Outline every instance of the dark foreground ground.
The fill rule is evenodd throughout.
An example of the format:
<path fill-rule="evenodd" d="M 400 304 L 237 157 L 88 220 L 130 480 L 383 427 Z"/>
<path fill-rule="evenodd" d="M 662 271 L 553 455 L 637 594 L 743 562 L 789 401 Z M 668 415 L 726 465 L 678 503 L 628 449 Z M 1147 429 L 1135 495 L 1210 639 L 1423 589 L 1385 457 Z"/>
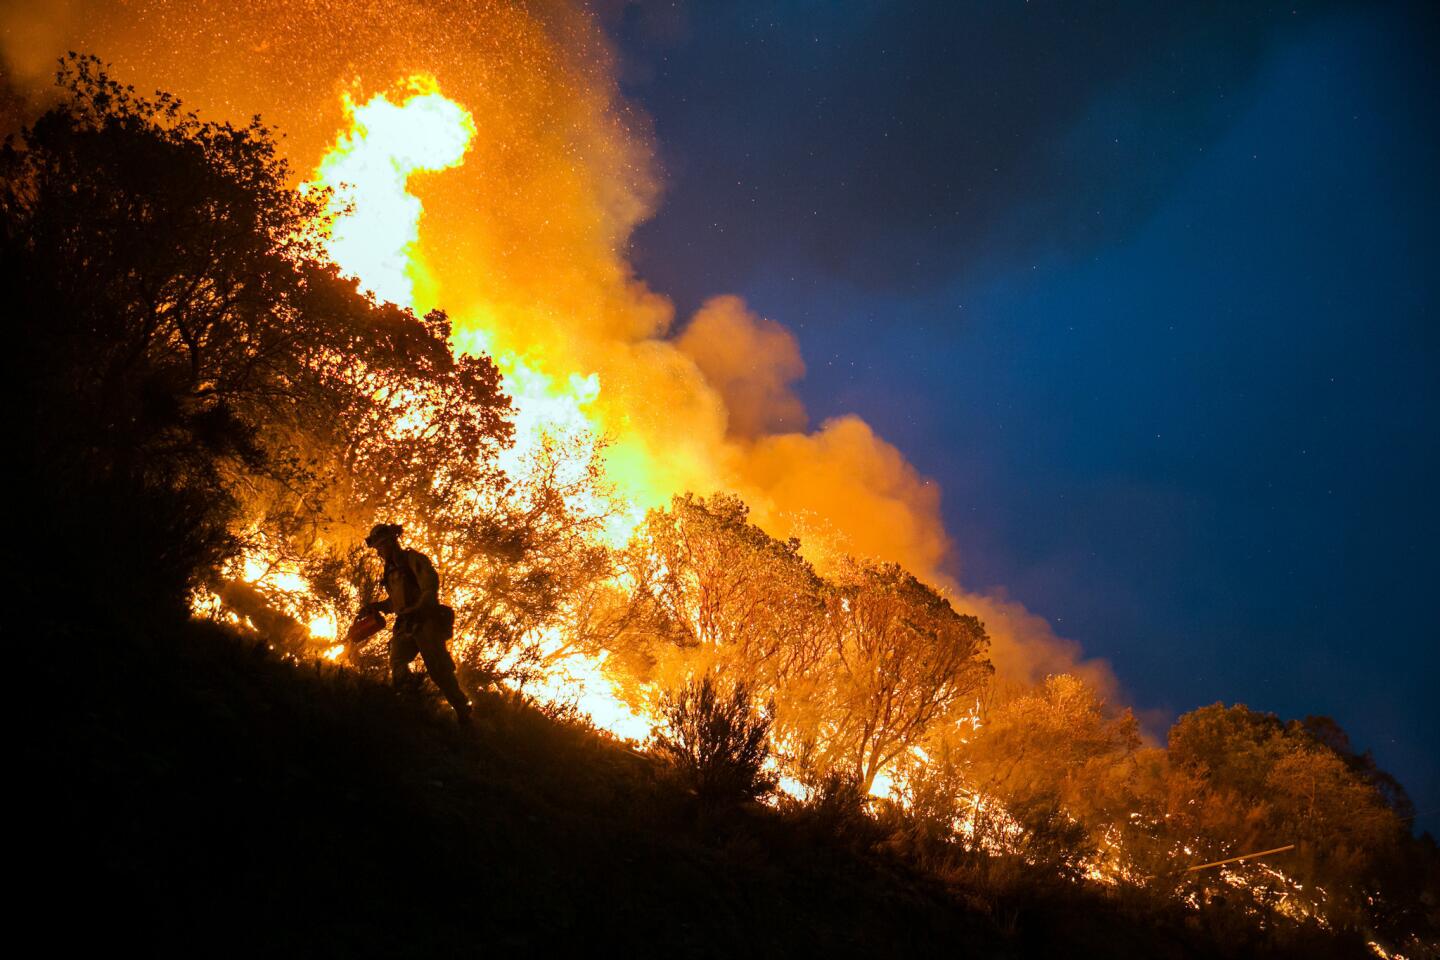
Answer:
<path fill-rule="evenodd" d="M 481 697 L 475 731 L 463 736 L 432 703 L 405 701 L 348 671 L 284 663 L 261 646 L 198 623 L 150 630 L 77 626 L 61 617 L 30 627 L 23 684 L 40 702 L 16 730 L 25 813 L 16 820 L 21 924 L 63 952 L 312 956 L 609 955 L 702 957 L 777 956 L 1173 957 L 1317 955 L 1317 942 L 1276 948 L 1272 941 L 1211 927 L 1059 883 L 979 892 L 949 888 L 884 855 L 858 853 L 765 809 L 701 825 L 657 764 L 572 723 L 558 722 L 511 698 Z M 1319 953 L 1357 956 L 1354 944 L 1326 941 Z"/>

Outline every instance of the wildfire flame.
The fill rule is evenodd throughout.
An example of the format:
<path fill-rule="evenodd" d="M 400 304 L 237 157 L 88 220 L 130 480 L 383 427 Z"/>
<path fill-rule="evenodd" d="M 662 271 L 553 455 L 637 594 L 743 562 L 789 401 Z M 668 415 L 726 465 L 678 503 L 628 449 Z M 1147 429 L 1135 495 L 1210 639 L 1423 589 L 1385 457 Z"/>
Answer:
<path fill-rule="evenodd" d="M 330 188 L 328 253 L 343 272 L 358 279 L 362 289 L 402 306 L 421 311 L 429 278 L 420 249 L 420 225 L 426 210 L 409 185 L 412 174 L 460 167 L 478 132 L 471 111 L 442 93 L 434 77 L 415 73 L 397 84 L 398 97 L 379 93 L 361 105 L 344 95 L 346 125 L 317 167 L 309 188 Z M 600 373 L 592 370 L 553 372 L 568 356 L 548 356 L 533 343 L 526 353 L 505 346 L 516 341 L 498 317 L 474 310 L 457 330 L 452 347 L 459 353 L 487 353 L 500 367 L 514 405 L 516 444 L 503 454 L 502 468 L 521 471 L 528 455 L 548 437 L 564 436 L 596 450 L 607 424 L 598 404 L 602 388 Z M 656 729 L 657 717 L 623 698 L 605 673 L 604 658 L 572 653 L 555 658 L 541 677 L 526 688 L 532 696 L 557 704 L 574 704 L 598 727 L 626 740 L 643 741 Z M 613 517 L 603 537 L 617 547 L 627 541 L 647 509 L 682 489 L 642 443 L 630 438 L 619 454 L 605 459 L 614 501 L 594 508 Z M 1023 836 L 1024 828 L 993 798 L 973 790 L 962 815 L 952 825 L 957 837 L 996 853 Z M 1085 875 L 1099 883 L 1134 882 L 1117 837 L 1109 836 L 1085 866 Z M 282 565 L 251 556 L 244 565 L 243 579 L 283 593 L 306 590 L 303 579 Z M 314 617 L 307 625 L 323 659 L 338 660 L 343 654 L 333 617 Z M 872 797 L 900 797 L 903 783 L 898 773 L 882 770 L 869 789 Z M 565 640 L 553 629 L 538 641 L 545 652 L 565 651 Z M 780 788 L 794 796 L 805 796 L 805 786 L 788 777 L 780 777 Z M 1223 878 L 1235 886 L 1253 885 L 1257 879 L 1232 871 Z M 1298 915 L 1300 907 L 1279 896 L 1276 908 Z M 979 729 L 978 705 L 964 722 Z M 1284 875 L 1276 871 L 1265 878 L 1283 888 Z M 737 332 L 730 319 L 720 317 L 719 329 Z M 929 759 L 917 747 L 916 758 Z"/>
<path fill-rule="evenodd" d="M 397 84 L 403 95 L 398 104 L 382 93 L 358 106 L 347 91 L 342 98 L 349 125 L 320 163 L 313 184 L 330 188 L 327 252 L 338 265 L 361 281 L 361 288 L 383 300 L 416 308 L 416 287 L 429 281 L 417 247 L 423 202 L 409 190 L 410 177 L 421 171 L 442 171 L 460 164 L 477 130 L 471 112 L 440 93 L 435 77 L 416 73 Z"/>
<path fill-rule="evenodd" d="M 436 77 L 418 72 L 397 83 L 398 99 L 383 92 L 358 105 L 347 91 L 342 97 L 347 125 L 321 160 L 307 189 L 329 188 L 326 251 L 343 272 L 359 280 L 361 289 L 389 302 L 421 312 L 430 306 L 425 293 L 432 285 L 418 241 L 424 203 L 409 187 L 414 173 L 442 171 L 461 165 L 478 128 L 469 109 L 441 93 Z M 587 411 L 600 393 L 599 376 L 593 372 L 571 372 L 562 377 L 548 375 L 515 351 L 496 350 L 496 330 L 480 319 L 457 333 L 454 346 L 459 353 L 490 354 L 500 368 L 515 406 L 516 444 L 502 454 L 500 466 L 513 475 L 546 437 L 565 437 L 593 450 L 603 432 Z M 605 536 L 614 546 L 624 542 L 644 515 L 644 506 L 634 503 L 594 505 L 594 512 L 611 516 Z"/>
<path fill-rule="evenodd" d="M 438 171 L 461 165 L 477 128 L 470 110 L 445 96 L 433 76 L 416 73 L 396 85 L 404 93 L 398 103 L 382 92 L 359 106 L 345 93 L 344 104 L 348 125 L 319 164 L 310 186 L 331 189 L 328 253 L 342 271 L 359 279 L 361 288 L 396 304 L 418 310 L 417 289 L 427 277 L 418 242 L 423 203 L 409 188 L 409 177 L 416 171 Z M 605 430 L 602 421 L 591 413 L 602 386 L 596 372 L 571 372 L 562 377 L 550 376 L 515 352 L 495 349 L 504 332 L 481 319 L 469 322 L 456 336 L 455 350 L 490 354 L 504 373 L 515 407 L 516 444 L 502 456 L 502 466 L 511 471 L 521 467 L 527 454 L 548 436 L 562 435 L 594 446 Z M 658 719 L 624 701 L 603 671 L 604 656 L 593 658 L 577 653 L 558 659 L 529 692 L 553 703 L 574 703 L 596 726 L 624 739 L 644 740 L 656 726 Z M 605 461 L 611 488 L 620 491 L 607 511 L 612 516 L 604 536 L 614 546 L 626 542 L 648 507 L 662 503 L 671 492 L 642 445 L 632 444 Z M 879 799 L 899 792 L 892 774 L 882 771 L 869 790 Z M 311 635 L 317 639 L 334 640 L 333 623 L 312 624 Z M 781 788 L 798 797 L 805 792 L 800 783 L 782 777 Z M 563 649 L 563 637 L 541 637 L 542 648 Z M 331 645 L 320 655 L 337 660 L 344 645 Z M 983 803 L 977 794 L 975 810 Z"/>
<path fill-rule="evenodd" d="M 520 461 L 541 424 L 570 426 L 569 437 L 595 440 L 618 498 L 606 539 L 624 542 L 647 508 L 664 506 L 674 493 L 732 491 L 750 505 L 754 522 L 779 539 L 798 536 L 813 563 L 843 552 L 899 563 L 985 622 L 991 641 L 989 657 L 1006 680 L 1032 684 L 1055 672 L 1080 675 L 1103 691 L 1116 690 L 1106 665 L 1087 662 L 1043 620 L 1003 596 L 967 593 L 948 575 L 949 543 L 939 508 L 939 490 L 859 416 L 845 414 L 812 426 L 792 386 L 805 370 L 798 339 L 782 325 L 753 313 L 739 297 L 716 296 L 678 326 L 674 303 L 638 278 L 625 253 L 634 229 L 655 210 L 662 185 L 648 121 L 623 95 L 614 51 L 591 4 L 356 4 L 347 0 L 257 0 L 241 5 L 205 0 L 94 0 L 80 17 L 66 5 L 27 0 L 0 11 L 0 52 L 26 95 L 43 104 L 54 59 L 66 50 L 100 50 L 139 89 L 164 88 L 189 103 L 241 121 L 257 114 L 286 136 L 279 148 L 290 163 L 335 191 L 330 252 L 376 296 L 421 309 L 439 305 L 451 312 L 457 350 L 491 355 L 517 401 L 520 442 L 510 456 Z M 379 98 L 367 84 L 402 78 Z"/>
<path fill-rule="evenodd" d="M 418 243 L 424 203 L 410 189 L 410 177 L 418 171 L 442 171 L 461 164 L 477 130 L 471 111 L 442 93 L 434 76 L 414 73 L 397 84 L 398 99 L 381 92 L 362 104 L 343 94 L 347 125 L 319 164 L 307 189 L 329 188 L 326 251 L 343 272 L 357 279 L 362 289 L 382 299 L 419 311 L 428 277 Z M 501 466 L 513 475 L 547 437 L 563 436 L 594 451 L 602 431 L 587 411 L 601 390 L 598 374 L 573 372 L 563 377 L 549 376 L 514 352 L 495 351 L 496 330 L 473 322 L 456 336 L 455 350 L 490 354 L 501 368 L 515 407 L 516 444 L 502 454 Z M 654 723 L 619 699 L 601 670 L 603 660 L 574 655 L 560 660 L 530 692 L 555 702 L 573 702 L 599 726 L 623 738 L 639 740 L 648 736 Z M 644 515 L 644 505 L 630 501 L 586 505 L 611 518 L 604 535 L 614 546 L 624 542 Z M 334 619 L 318 618 L 309 624 L 314 639 L 335 639 Z M 321 656 L 337 660 L 344 645 L 332 645 Z M 255 562 L 246 581 L 259 578 L 261 564 Z M 561 640 L 541 637 L 542 644 L 559 649 Z M 304 583 L 285 583 L 285 589 L 304 589 Z M 583 459 L 571 469 L 583 469 Z"/>

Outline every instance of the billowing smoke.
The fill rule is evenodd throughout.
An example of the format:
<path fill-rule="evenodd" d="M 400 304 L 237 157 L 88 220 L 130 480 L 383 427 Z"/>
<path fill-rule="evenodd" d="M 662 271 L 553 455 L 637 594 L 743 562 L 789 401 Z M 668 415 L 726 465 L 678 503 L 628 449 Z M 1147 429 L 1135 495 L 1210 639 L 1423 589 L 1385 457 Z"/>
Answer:
<path fill-rule="evenodd" d="M 512 357 L 561 383 L 575 375 L 599 380 L 587 410 L 614 439 L 607 453 L 611 477 L 627 497 L 643 506 L 662 506 L 674 492 L 729 489 L 749 501 L 759 522 L 777 536 L 799 535 L 822 568 L 840 550 L 895 560 L 950 591 L 958 607 L 983 617 L 993 637 L 992 656 L 1003 678 L 1024 682 L 1051 672 L 1077 670 L 1109 689 L 1109 671 L 1102 663 L 1078 664 L 1079 651 L 1013 600 L 965 594 L 946 572 L 952 548 L 941 519 L 939 489 L 857 416 L 838 417 L 809 430 L 805 409 L 790 387 L 805 372 L 797 341 L 781 324 L 754 315 L 737 296 L 716 296 L 683 324 L 676 324 L 671 302 L 635 277 L 624 253 L 631 233 L 655 209 L 661 186 L 648 121 L 618 93 L 615 55 L 591 12 L 574 3 L 465 0 L 258 0 L 245 4 L 206 0 L 33 0 L 3 6 L 5 85 L 33 107 L 44 102 L 49 69 L 67 49 L 95 53 L 137 89 L 169 89 L 210 117 L 242 120 L 258 113 L 287 136 L 282 145 L 298 181 L 308 178 L 344 123 L 342 93 L 358 101 L 418 71 L 433 75 L 444 92 L 470 109 L 477 128 L 462 166 L 410 180 L 425 206 L 419 241 L 425 268 L 417 294 L 422 306 L 443 305 L 478 347 Z"/>
<path fill-rule="evenodd" d="M 732 437 L 752 439 L 778 433 L 791 433 L 805 429 L 807 420 L 803 405 L 790 389 L 792 384 L 804 375 L 805 367 L 796 338 L 780 324 L 753 316 L 739 297 L 729 295 L 712 298 L 698 311 L 676 342 L 679 350 L 693 360 L 709 384 L 720 394 L 727 412 L 727 430 Z"/>

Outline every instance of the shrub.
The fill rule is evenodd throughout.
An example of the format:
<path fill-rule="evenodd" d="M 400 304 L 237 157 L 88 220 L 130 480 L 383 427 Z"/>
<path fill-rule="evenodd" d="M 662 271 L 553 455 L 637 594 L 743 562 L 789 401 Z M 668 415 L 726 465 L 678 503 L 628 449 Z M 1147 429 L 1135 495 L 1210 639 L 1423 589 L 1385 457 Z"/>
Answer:
<path fill-rule="evenodd" d="M 814 785 L 806 799 L 793 805 L 791 816 L 796 827 L 813 839 L 835 844 L 856 852 L 869 852 L 890 836 L 893 827 L 870 813 L 871 802 L 858 773 L 851 771 L 830 771 Z"/>
<path fill-rule="evenodd" d="M 663 724 L 654 744 L 656 752 L 672 764 L 682 782 L 692 791 L 703 809 L 717 809 L 756 799 L 774 787 L 776 778 L 763 769 L 769 753 L 769 732 L 772 724 L 773 704 L 757 711 L 750 686 L 740 681 L 723 690 L 718 681 L 707 674 L 664 696 L 661 705 Z"/>

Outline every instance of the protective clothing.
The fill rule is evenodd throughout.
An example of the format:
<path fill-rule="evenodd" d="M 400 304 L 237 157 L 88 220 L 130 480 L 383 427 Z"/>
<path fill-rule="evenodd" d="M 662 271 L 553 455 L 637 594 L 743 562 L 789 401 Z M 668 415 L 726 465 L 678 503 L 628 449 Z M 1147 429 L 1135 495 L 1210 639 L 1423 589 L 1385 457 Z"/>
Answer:
<path fill-rule="evenodd" d="M 455 663 L 446 646 L 453 633 L 454 611 L 438 601 L 439 576 L 429 558 L 415 550 L 402 550 L 385 564 L 387 599 L 375 605 L 376 609 L 397 614 L 389 646 L 392 683 L 399 688 L 420 682 L 408 668 L 417 654 L 422 657 L 428 674 L 463 722 L 469 717 L 469 701 L 458 681 Z"/>

